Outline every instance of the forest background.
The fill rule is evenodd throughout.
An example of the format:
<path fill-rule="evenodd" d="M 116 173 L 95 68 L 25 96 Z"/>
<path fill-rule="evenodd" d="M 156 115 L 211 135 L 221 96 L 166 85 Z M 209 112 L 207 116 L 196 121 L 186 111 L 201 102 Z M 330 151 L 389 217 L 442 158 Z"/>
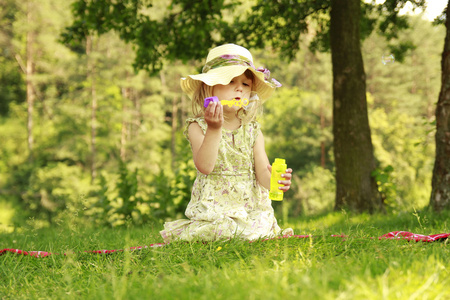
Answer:
<path fill-rule="evenodd" d="M 0 20 L 0 137 L 0 230 L 11 231 L 28 218 L 40 227 L 62 222 L 69 217 L 74 222 L 118 226 L 128 223 L 141 224 L 151 221 L 162 222 L 182 216 L 190 196 L 190 189 L 196 174 L 189 145 L 183 135 L 184 121 L 190 114 L 190 101 L 180 92 L 179 78 L 200 71 L 203 61 L 170 62 L 154 77 L 143 71 L 135 73 L 132 67 L 135 54 L 131 45 L 124 44 L 114 32 L 88 38 L 87 52 L 73 51 L 60 43 L 61 32 L 72 22 L 70 2 L 49 0 L 22 2 L 14 0 L 1 0 Z M 445 33 L 444 25 L 435 26 L 418 16 L 410 16 L 410 28 L 399 33 L 399 41 L 411 41 L 416 46 L 406 52 L 403 61 L 383 62 L 383 58 L 391 54 L 385 39 L 375 32 L 364 40 L 362 49 L 367 80 L 368 111 L 377 165 L 378 184 L 388 210 L 396 213 L 425 207 L 429 204 L 434 156 L 434 112 L 440 88 L 440 63 Z M 265 105 L 264 117 L 260 121 L 263 127 L 269 160 L 282 156 L 294 170 L 294 185 L 283 203 L 274 203 L 277 215 L 284 218 L 324 213 L 333 210 L 335 189 L 332 141 L 332 79 L 330 54 L 308 51 L 308 38 L 305 34 L 299 53 L 289 62 L 272 50 L 252 50 L 256 65 L 268 68 L 283 85 Z M 28 83 L 35 95 L 30 129 L 26 97 Z M 164 7 L 164 1 L 154 1 L 159 6 Z M 31 56 L 33 64 L 28 66 Z"/>

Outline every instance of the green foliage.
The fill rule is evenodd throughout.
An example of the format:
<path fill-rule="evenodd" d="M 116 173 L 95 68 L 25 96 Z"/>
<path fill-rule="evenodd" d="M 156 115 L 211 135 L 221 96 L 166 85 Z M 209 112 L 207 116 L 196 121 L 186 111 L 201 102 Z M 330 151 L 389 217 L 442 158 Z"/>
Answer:
<path fill-rule="evenodd" d="M 110 177 L 107 179 L 105 175 L 101 174 L 98 179 L 98 189 L 89 196 L 91 205 L 88 206 L 88 213 L 93 219 L 97 223 L 111 227 L 124 226 L 129 226 L 130 224 L 141 225 L 149 221 L 153 216 L 157 215 L 157 210 L 154 211 L 155 203 L 150 202 L 148 198 L 139 191 L 139 187 L 138 168 L 130 173 L 127 166 L 124 162 L 120 162 L 117 176 Z"/>
<path fill-rule="evenodd" d="M 61 34 L 61 41 L 74 50 L 81 51 L 83 42 L 89 34 L 95 33 L 103 34 L 109 31 L 115 31 L 125 42 L 134 44 L 136 57 L 133 65 L 136 70 L 148 70 L 154 74 L 162 69 L 164 59 L 181 59 L 185 61 L 194 58 L 198 59 L 206 56 L 207 50 L 203 45 L 211 45 L 217 42 L 212 33 L 228 28 L 228 23 L 222 20 L 222 10 L 228 11 L 235 7 L 235 2 L 225 3 L 221 0 L 209 1 L 198 1 L 174 0 L 168 5 L 163 1 L 155 3 L 147 1 L 130 0 L 113 3 L 106 1 L 95 1 L 91 2 L 82 0 L 72 2 L 72 10 L 74 17 L 73 23 Z"/>
<path fill-rule="evenodd" d="M 317 166 L 314 167 L 308 169 L 310 170 L 300 178 L 300 177 L 295 176 L 293 180 L 294 187 L 293 189 L 294 195 L 290 197 L 288 195 L 286 200 L 290 203 L 290 207 L 289 216 L 296 217 L 300 215 L 317 215 L 332 211 L 334 206 L 335 198 L 335 179 L 334 175 L 330 170 Z"/>
<path fill-rule="evenodd" d="M 35 166 L 31 169 L 25 169 L 24 177 L 28 179 L 28 187 L 22 195 L 22 199 L 24 207 L 27 211 L 37 218 L 44 217 L 50 224 L 59 213 L 73 205 L 76 205 L 82 195 L 87 194 L 90 188 L 86 177 L 82 175 L 82 170 L 77 166 L 69 166 L 63 163 L 52 163 L 39 168 Z"/>
<path fill-rule="evenodd" d="M 167 211 L 169 216 L 179 216 L 184 213 L 186 207 L 191 197 L 191 192 L 193 183 L 197 174 L 193 161 L 188 155 L 188 161 L 180 161 L 177 169 L 175 173 L 174 183 L 172 188 L 171 199 L 173 199 L 173 211 Z"/>
<path fill-rule="evenodd" d="M 274 97 L 265 103 L 264 117 L 261 121 L 265 137 L 267 151 L 270 158 L 278 157 L 282 157 L 286 159 L 289 166 L 301 174 L 308 171 L 309 165 L 316 165 L 320 164 L 321 158 L 321 150 L 320 143 L 324 142 L 326 153 L 326 160 L 329 167 L 331 160 L 329 154 L 332 138 L 330 125 L 321 129 L 320 113 L 324 114 L 323 118 L 330 119 L 330 111 L 321 110 L 321 105 L 324 106 L 324 101 L 317 93 L 301 91 L 295 88 L 293 89 L 283 88 Z M 326 123 L 330 124 L 330 120 Z"/>
<path fill-rule="evenodd" d="M 21 103 L 26 99 L 25 94 L 24 82 L 22 77 L 17 66 L 12 63 L 11 58 L 7 59 L 0 55 L 0 64 L 2 67 L 0 70 L 0 115 L 4 116 L 8 115 L 9 111 L 9 106 L 10 102 L 14 102 Z"/>
<path fill-rule="evenodd" d="M 18 7 L 17 1 L 3 0 L 0 2 L 1 6 L 0 13 L 0 75 L 0 116 L 6 116 L 9 111 L 9 105 L 11 102 L 22 103 L 25 99 L 25 93 L 24 82 L 19 65 L 18 65 L 14 56 L 15 52 L 13 42 L 14 34 L 13 25 L 16 20 Z"/>
<path fill-rule="evenodd" d="M 315 32 L 309 46 L 312 50 L 329 51 L 329 15 L 331 4 L 330 0 L 312 1 L 257 1 L 250 4 L 244 1 L 225 2 L 221 0 L 209 1 L 200 1 L 172 0 L 169 5 L 164 6 L 159 3 L 135 0 L 130 0 L 113 3 L 106 1 L 93 1 L 77 0 L 72 3 L 73 23 L 61 34 L 61 41 L 73 50 L 81 52 L 83 42 L 88 35 L 94 33 L 103 34 L 109 31 L 115 31 L 123 41 L 134 43 L 136 56 L 134 67 L 138 70 L 150 70 L 154 73 L 162 69 L 164 59 L 177 60 L 200 59 L 207 55 L 207 45 L 221 44 L 227 41 L 239 41 L 251 48 L 262 48 L 266 45 L 270 45 L 279 50 L 288 60 L 293 59 L 300 48 L 300 35 L 306 35 L 312 28 Z M 398 15 L 398 11 L 408 3 L 416 7 L 424 7 L 424 0 L 406 1 L 389 0 L 381 4 L 362 2 L 361 30 L 361 38 L 365 39 L 376 28 L 389 40 L 398 37 L 398 32 L 408 27 L 407 17 Z M 238 11 L 246 13 L 233 13 Z"/>
<path fill-rule="evenodd" d="M 184 138 L 180 146 L 178 154 L 180 158 L 176 162 L 176 167 L 171 173 L 166 169 L 160 171 L 151 182 L 153 189 L 149 194 L 149 200 L 153 203 L 151 206 L 151 212 L 152 220 L 157 221 L 161 224 L 168 219 L 181 218 L 191 197 L 191 190 L 196 174 L 196 170 L 193 161 L 191 152 L 187 142 Z"/>
<path fill-rule="evenodd" d="M 379 191 L 382 197 L 383 203 L 389 208 L 397 208 L 399 203 L 396 203 L 397 199 L 397 188 L 396 184 L 392 182 L 392 173 L 395 169 L 390 165 L 389 165 L 382 169 L 378 168 L 372 172 L 371 176 L 372 175 L 375 179 L 377 183 Z"/>
<path fill-rule="evenodd" d="M 138 223 L 138 220 L 142 222 L 142 215 L 138 207 L 144 200 L 137 194 L 138 190 L 138 169 L 136 168 L 133 172 L 129 172 L 125 163 L 120 160 L 119 167 L 119 177 L 116 182 L 116 189 L 117 197 L 113 200 L 106 201 L 109 205 L 109 207 L 114 207 L 113 211 L 107 211 L 110 217 L 107 220 L 112 226 L 123 225 L 126 220 L 133 220 L 133 223 Z M 100 180 L 105 184 L 105 179 Z M 99 201 L 105 201 L 101 197 Z M 113 206 L 109 203 L 117 203 Z"/>
<path fill-rule="evenodd" d="M 98 223 L 107 225 L 113 227 L 133 224 L 140 225 L 150 222 L 157 222 L 161 223 L 168 219 L 175 217 L 181 217 L 190 199 L 191 189 L 195 174 L 191 157 L 187 155 L 184 161 L 179 161 L 176 169 L 173 173 L 166 170 L 162 170 L 152 178 L 150 182 L 146 182 L 142 180 L 142 176 L 138 176 L 138 167 L 132 172 L 130 172 L 125 162 L 120 162 L 117 178 L 112 177 L 108 179 L 104 176 L 100 174 L 97 191 L 92 193 L 89 198 L 91 203 L 87 208 L 87 214 Z M 152 188 L 146 191 L 143 185 L 148 185 Z"/>
<path fill-rule="evenodd" d="M 426 135 L 426 129 L 418 118 L 414 118 L 404 113 L 392 113 L 388 114 L 382 109 L 377 109 L 370 113 L 370 120 L 372 125 L 375 154 L 379 162 L 379 169 L 374 175 L 380 177 L 381 188 L 386 197 L 386 202 L 392 209 L 399 210 L 407 209 L 411 207 L 422 207 L 427 204 L 429 195 L 431 191 L 431 178 L 433 163 L 433 158 L 434 146 L 430 144 L 429 139 L 432 137 Z"/>
<path fill-rule="evenodd" d="M 26 10 L 24 3 L 14 0 L 3 0 L 1 11 L 0 42 L 3 47 L 0 56 L 0 96 L 4 114 L 0 118 L 0 200 L 9 201 L 16 211 L 14 219 L 30 217 L 44 226 L 59 224 L 67 219 L 74 223 L 92 221 L 97 224 L 117 225 L 142 224 L 181 217 L 190 198 L 191 186 L 196 174 L 189 145 L 182 135 L 184 119 L 188 116 L 191 101 L 180 94 L 179 78 L 197 72 L 201 62 L 165 64 L 159 77 L 150 77 L 144 72 L 134 73 L 131 65 L 136 58 L 133 48 L 120 40 L 122 32 L 138 39 L 141 34 L 150 39 L 157 33 L 162 36 L 166 26 L 158 27 L 158 32 L 143 31 L 125 26 L 117 33 L 104 33 L 100 36 L 91 35 L 93 46 L 88 59 L 82 42 L 76 55 L 56 42 L 62 29 L 72 22 L 68 5 L 52 0 L 44 0 L 34 7 L 34 20 L 28 28 L 36 32 L 35 56 L 36 72 L 32 79 L 37 95 L 34 107 L 33 126 L 34 148 L 30 161 L 27 145 L 27 112 L 25 82 L 15 55 L 25 58 Z M 420 18 L 408 18 L 409 28 L 388 43 L 374 31 L 379 21 L 370 4 L 363 8 L 373 23 L 368 25 L 363 49 L 372 135 L 379 173 L 392 165 L 387 182 L 381 181 L 387 201 L 396 213 L 428 204 L 433 159 L 434 107 L 439 91 L 441 46 L 445 35 L 441 27 L 435 27 Z M 261 121 L 269 158 L 284 157 L 294 170 L 294 184 L 285 197 L 291 215 L 313 215 L 333 208 L 334 189 L 331 120 L 332 77 L 330 54 L 308 52 L 309 39 L 302 39 L 299 43 L 300 50 L 289 63 L 275 51 L 251 49 L 256 64 L 266 66 L 283 85 L 265 104 L 265 113 Z M 222 24 L 221 13 L 229 22 L 242 11 L 220 11 L 221 1 L 210 2 L 214 12 L 204 20 L 191 20 L 188 9 L 194 9 L 199 15 L 208 9 L 202 1 L 189 8 L 189 1 L 174 1 L 172 17 L 174 36 L 183 42 L 176 45 L 183 54 L 180 58 L 195 57 L 194 51 L 203 59 L 208 49 L 221 39 L 221 35 L 211 27 Z M 390 50 L 390 45 L 401 45 L 409 40 L 418 47 L 407 50 L 403 64 L 382 65 L 381 56 Z M 143 25 L 151 14 L 153 21 L 159 22 L 170 15 L 168 2 L 152 1 L 153 7 L 139 6 Z M 320 14 L 320 18 L 309 19 L 310 28 L 326 36 L 328 14 Z M 162 46 L 157 52 L 143 44 L 137 48 L 148 61 L 166 52 Z M 209 40 L 208 33 L 196 30 L 194 39 L 183 39 L 181 35 L 193 32 L 198 24 L 210 26 L 215 39 Z M 128 10 L 121 21 L 130 20 L 135 1 L 121 1 L 116 8 Z M 100 26 L 113 20 L 92 16 L 76 20 L 94 22 L 88 26 Z M 91 121 L 92 87 L 97 99 L 96 121 Z M 96 131 L 96 157 L 92 157 L 91 132 L 93 125 Z M 289 18 L 300 11 L 281 1 Z M 93 159 L 99 175 L 91 184 L 90 174 Z M 321 167 L 321 142 L 325 145 L 325 169 Z M 83 4 L 114 6 L 108 2 L 91 1 Z M 114 10 L 103 13 L 117 17 L 122 10 Z M 88 74 L 87 59 L 96 71 Z M 326 49 L 325 39 L 316 46 Z M 194 43 L 196 49 L 190 49 L 186 43 Z M 251 9 L 251 3 L 243 3 L 246 9 Z M 285 22 L 279 17 L 274 24 Z M 79 31 L 81 37 L 90 32 Z"/>
<path fill-rule="evenodd" d="M 154 218 L 162 223 L 164 220 L 182 217 L 189 201 L 191 197 L 191 190 L 196 174 L 196 170 L 192 158 L 189 147 L 185 147 L 186 151 L 182 151 L 182 158 L 177 163 L 173 176 L 169 177 L 166 175 L 166 171 L 162 171 L 155 179 L 153 183 L 155 190 L 150 196 L 153 201 L 157 203 L 154 210 Z M 189 150 L 189 154 L 185 153 Z"/>

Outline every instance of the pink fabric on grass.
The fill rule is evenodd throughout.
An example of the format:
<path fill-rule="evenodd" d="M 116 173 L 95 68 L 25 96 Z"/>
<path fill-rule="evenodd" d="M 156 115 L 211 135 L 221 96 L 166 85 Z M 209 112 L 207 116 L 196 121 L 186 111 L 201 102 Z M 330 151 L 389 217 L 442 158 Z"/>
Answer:
<path fill-rule="evenodd" d="M 450 237 L 450 233 L 443 233 L 431 235 L 425 235 L 417 234 L 405 231 L 393 231 L 378 237 L 379 240 L 388 239 L 403 240 L 419 242 L 432 242 L 444 240 Z M 15 254 L 36 257 L 43 258 L 52 255 L 61 255 L 61 253 L 52 253 L 44 251 L 27 251 L 16 249 L 5 248 L 5 249 L 0 250 L 0 256 L 9 252 Z M 107 254 L 116 252 L 131 251 L 139 250 L 149 248 L 163 247 L 167 244 L 163 243 L 149 244 L 151 245 L 132 247 L 125 250 L 124 249 L 114 250 L 98 250 L 84 251 L 84 253 L 103 254 Z M 310 235 L 294 235 L 290 236 L 278 237 L 280 238 L 312 238 L 316 236 Z M 348 236 L 344 235 L 329 235 L 332 237 L 348 238 Z M 62 253 L 62 255 L 67 255 L 66 253 Z M 263 241 L 269 240 L 268 238 Z"/>
<path fill-rule="evenodd" d="M 450 235 L 450 233 L 445 233 L 430 235 L 424 235 L 403 231 L 393 231 L 395 232 L 390 232 L 381 236 L 378 238 L 379 240 L 384 239 L 405 239 L 411 241 L 413 240 L 417 242 L 421 241 L 426 242 L 432 242 L 443 239 L 447 239 Z"/>
<path fill-rule="evenodd" d="M 41 258 L 46 257 L 52 255 L 67 255 L 67 253 L 54 253 L 43 251 L 26 251 L 18 249 L 13 249 L 8 248 L 0 250 L 0 256 L 9 252 L 16 254 L 35 257 L 39 257 Z M 130 251 L 141 250 L 141 249 L 150 248 L 161 247 L 165 245 L 164 243 L 154 243 L 156 244 L 152 244 L 144 246 L 143 246 L 132 247 L 126 250 Z M 83 251 L 86 253 L 103 254 L 107 254 L 116 252 L 120 252 L 127 251 L 123 249 L 119 249 L 117 250 L 99 250 Z"/>

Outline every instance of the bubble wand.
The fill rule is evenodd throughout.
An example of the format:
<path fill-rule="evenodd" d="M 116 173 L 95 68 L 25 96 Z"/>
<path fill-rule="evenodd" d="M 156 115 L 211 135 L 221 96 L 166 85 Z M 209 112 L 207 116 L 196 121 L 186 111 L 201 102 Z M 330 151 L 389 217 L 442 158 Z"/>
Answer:
<path fill-rule="evenodd" d="M 246 98 L 241 99 L 223 100 L 219 100 L 217 96 L 211 96 L 213 97 L 209 97 L 205 98 L 204 102 L 204 106 L 205 108 L 208 107 L 209 103 L 212 102 L 218 102 L 222 104 L 223 105 L 227 105 L 230 107 L 235 106 L 239 107 L 239 108 L 248 106 L 250 102 L 258 101 L 256 99 L 254 100 L 250 100 Z"/>

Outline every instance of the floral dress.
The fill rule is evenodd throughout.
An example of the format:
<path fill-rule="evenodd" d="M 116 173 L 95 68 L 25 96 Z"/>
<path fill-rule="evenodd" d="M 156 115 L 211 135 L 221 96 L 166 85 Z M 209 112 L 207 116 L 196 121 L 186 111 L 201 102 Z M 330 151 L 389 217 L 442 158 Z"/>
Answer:
<path fill-rule="evenodd" d="M 293 235 L 292 229 L 288 229 L 282 232 L 276 221 L 267 190 L 259 184 L 255 177 L 253 149 L 260 127 L 259 123 L 252 122 L 234 130 L 222 129 L 222 137 L 219 147 L 218 157 L 213 171 L 207 176 L 197 170 L 197 177 L 193 185 L 191 199 L 184 214 L 189 218 L 164 223 L 164 229 L 160 232 L 166 243 L 175 240 L 193 241 L 191 240 L 211 241 L 236 237 L 247 240 L 253 240 L 264 237 L 273 237 L 282 234 Z M 187 120 L 185 135 L 189 139 L 187 127 L 193 122 L 197 122 L 205 134 L 207 125 L 203 118 L 192 118 Z"/>

